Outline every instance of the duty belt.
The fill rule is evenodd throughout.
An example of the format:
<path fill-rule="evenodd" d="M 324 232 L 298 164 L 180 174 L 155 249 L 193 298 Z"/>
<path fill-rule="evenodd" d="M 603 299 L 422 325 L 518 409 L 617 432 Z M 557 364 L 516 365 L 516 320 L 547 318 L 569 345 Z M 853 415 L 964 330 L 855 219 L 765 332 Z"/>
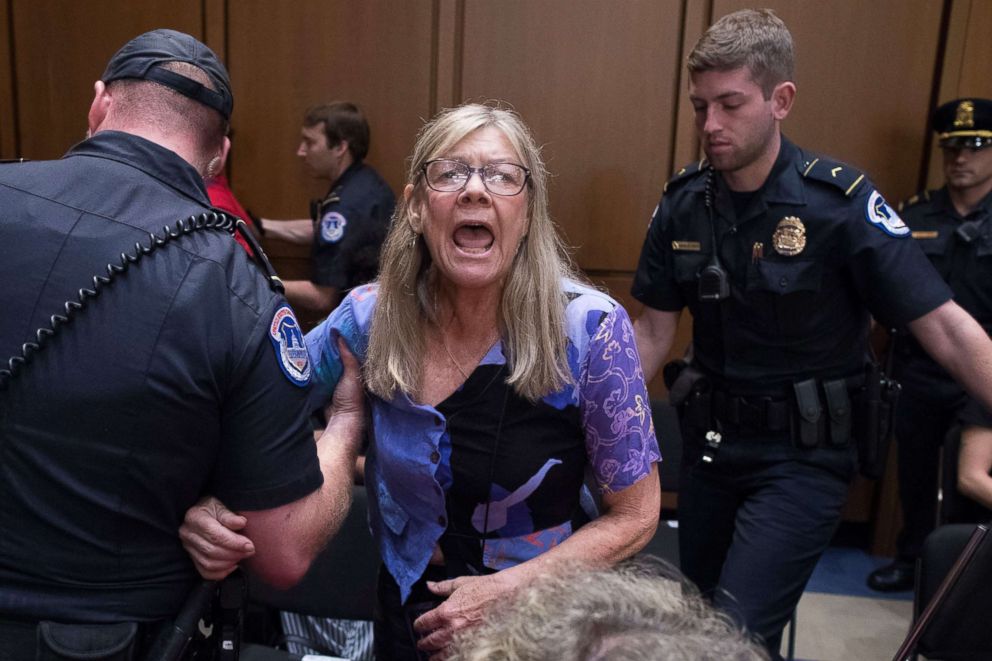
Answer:
<path fill-rule="evenodd" d="M 774 432 L 789 430 L 791 425 L 792 411 L 792 402 L 790 398 L 755 395 L 746 396 L 733 394 L 715 389 L 711 394 L 712 416 L 723 425 L 731 425 L 741 428 Z"/>

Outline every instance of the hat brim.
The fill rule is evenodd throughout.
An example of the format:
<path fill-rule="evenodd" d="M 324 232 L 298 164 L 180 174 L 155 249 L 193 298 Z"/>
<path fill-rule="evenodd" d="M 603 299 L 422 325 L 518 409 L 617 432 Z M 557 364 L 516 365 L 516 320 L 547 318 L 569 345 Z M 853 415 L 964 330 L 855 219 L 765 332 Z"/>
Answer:
<path fill-rule="evenodd" d="M 939 135 L 939 144 L 941 148 L 967 148 L 977 150 L 986 148 L 992 145 L 992 132 L 981 132 L 973 131 L 966 134 L 957 134 L 951 133 Z"/>

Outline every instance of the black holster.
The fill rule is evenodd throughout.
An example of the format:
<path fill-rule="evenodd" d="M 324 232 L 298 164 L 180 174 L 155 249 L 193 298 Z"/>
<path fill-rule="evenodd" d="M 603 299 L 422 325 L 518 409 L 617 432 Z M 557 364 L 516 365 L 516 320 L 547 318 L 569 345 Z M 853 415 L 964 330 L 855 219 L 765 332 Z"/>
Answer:
<path fill-rule="evenodd" d="M 871 362 L 866 367 L 865 383 L 856 397 L 854 436 L 857 444 L 859 467 L 861 474 L 870 479 L 877 479 L 883 474 L 894 429 L 894 421 L 901 385 L 897 382 L 885 375 L 877 363 Z"/>
<path fill-rule="evenodd" d="M 664 365 L 663 372 L 664 381 L 669 391 L 669 403 L 678 413 L 683 438 L 693 438 L 692 430 L 709 429 L 712 425 L 711 390 L 709 382 L 704 373 L 683 360 L 676 360 Z"/>

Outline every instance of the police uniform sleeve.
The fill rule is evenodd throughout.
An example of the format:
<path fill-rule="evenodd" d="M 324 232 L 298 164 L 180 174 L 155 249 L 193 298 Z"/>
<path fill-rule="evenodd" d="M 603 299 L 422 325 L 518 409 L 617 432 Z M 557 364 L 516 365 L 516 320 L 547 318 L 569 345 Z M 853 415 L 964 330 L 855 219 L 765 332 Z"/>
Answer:
<path fill-rule="evenodd" d="M 368 211 L 359 211 L 355 206 L 339 202 L 325 207 L 318 222 L 314 255 L 312 280 L 315 284 L 334 287 L 339 290 L 347 289 L 363 283 L 355 280 L 357 272 L 362 271 L 355 263 L 356 258 L 364 257 L 370 244 L 374 243 L 375 231 L 378 224 Z"/>
<path fill-rule="evenodd" d="M 853 199 L 850 213 L 855 217 L 846 223 L 850 272 L 860 296 L 876 319 L 889 326 L 902 326 L 930 312 L 952 298 L 952 293 L 928 260 L 917 242 L 912 240 L 910 230 L 879 193 L 870 185 L 864 187 L 864 191 Z"/>
<path fill-rule="evenodd" d="M 311 368 L 303 337 L 292 311 L 283 298 L 273 294 L 255 311 L 246 305 L 234 305 L 232 334 L 239 349 L 231 357 L 232 367 L 223 397 L 221 445 L 211 491 L 233 510 L 252 510 L 267 509 L 292 502 L 316 490 L 323 482 L 309 420 L 308 398 Z"/>
<path fill-rule="evenodd" d="M 648 306 L 659 310 L 680 311 L 686 303 L 674 276 L 673 262 L 671 248 L 671 200 L 667 194 L 662 197 L 651 218 L 640 256 L 631 291 L 634 298 Z"/>

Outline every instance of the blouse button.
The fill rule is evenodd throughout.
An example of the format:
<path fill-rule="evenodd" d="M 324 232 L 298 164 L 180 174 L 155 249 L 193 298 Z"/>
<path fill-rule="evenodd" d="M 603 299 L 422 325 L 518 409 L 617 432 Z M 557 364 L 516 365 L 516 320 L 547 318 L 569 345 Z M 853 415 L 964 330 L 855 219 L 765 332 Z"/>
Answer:
<path fill-rule="evenodd" d="M 430 457 L 430 461 L 435 464 L 436 464 L 440 461 L 440 456 L 439 451 L 435 450 L 431 453 Z"/>
<path fill-rule="evenodd" d="M 446 520 L 445 516 L 442 515 L 438 517 L 438 521 L 439 525 L 444 526 L 446 526 Z"/>

